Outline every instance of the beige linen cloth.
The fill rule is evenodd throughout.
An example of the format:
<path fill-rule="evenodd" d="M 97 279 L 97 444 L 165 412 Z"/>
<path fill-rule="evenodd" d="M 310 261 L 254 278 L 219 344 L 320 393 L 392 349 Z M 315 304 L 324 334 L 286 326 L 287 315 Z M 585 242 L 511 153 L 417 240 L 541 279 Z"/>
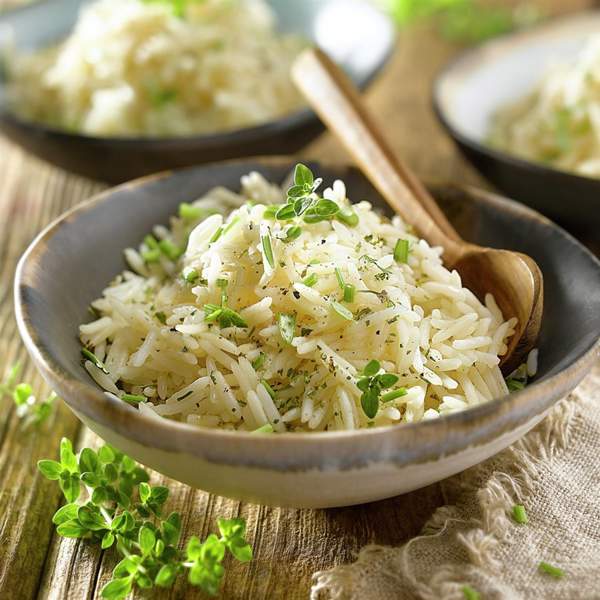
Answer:
<path fill-rule="evenodd" d="M 467 585 L 479 592 L 481 600 L 520 599 L 600 600 L 600 363 L 590 374 L 574 392 L 555 406 L 547 418 L 519 442 L 491 459 L 443 482 L 443 491 L 448 503 L 434 513 L 420 536 L 399 547 L 368 546 L 362 549 L 355 563 L 314 574 L 311 598 L 339 600 L 383 600 L 387 599 L 464 600 L 463 586 Z M 559 580 L 537 571 L 541 560 L 564 569 L 565 576 Z M 516 503 L 525 505 L 529 521 L 526 525 L 516 524 L 511 517 L 512 508 Z"/>

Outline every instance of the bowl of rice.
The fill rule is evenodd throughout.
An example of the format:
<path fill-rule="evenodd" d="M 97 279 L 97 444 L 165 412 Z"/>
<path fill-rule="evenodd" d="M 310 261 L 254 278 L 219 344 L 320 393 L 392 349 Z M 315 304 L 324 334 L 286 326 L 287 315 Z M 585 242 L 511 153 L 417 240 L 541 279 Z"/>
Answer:
<path fill-rule="evenodd" d="M 445 268 L 442 248 L 432 248 L 398 217 L 390 218 L 380 197 L 356 169 L 313 164 L 296 166 L 287 158 L 274 158 L 215 164 L 151 177 L 110 190 L 71 210 L 41 233 L 22 258 L 15 278 L 18 328 L 39 369 L 79 418 L 102 437 L 150 467 L 182 481 L 221 495 L 268 504 L 304 507 L 342 506 L 385 498 L 420 487 L 471 466 L 510 444 L 539 421 L 552 404 L 575 386 L 594 358 L 600 333 L 600 264 L 569 235 L 532 211 L 488 193 L 447 187 L 435 193 L 461 234 L 477 243 L 523 251 L 536 259 L 545 276 L 547 301 L 539 347 L 515 373 L 503 374 L 498 366 L 515 323 L 504 319 L 491 296 L 480 299 L 462 285 L 458 274 Z"/>
<path fill-rule="evenodd" d="M 598 82 L 600 78 L 600 12 L 592 11 L 554 19 L 532 29 L 500 38 L 464 53 L 444 69 L 435 82 L 433 96 L 434 105 L 439 118 L 459 147 L 480 172 L 506 194 L 529 205 L 571 229 L 583 232 L 595 231 L 600 223 L 597 199 L 600 192 L 600 133 L 598 115 Z"/>
<path fill-rule="evenodd" d="M 321 124 L 305 104 L 288 74 L 293 60 L 307 45 L 319 45 L 345 69 L 359 86 L 365 87 L 386 62 L 394 43 L 394 29 L 389 19 L 366 0 L 331 0 L 296 3 L 285 0 L 179 0 L 47 0 L 0 16 L 0 129 L 13 140 L 39 156 L 62 167 L 94 179 L 117 182 L 169 168 L 250 155 L 297 151 L 321 131 Z"/>

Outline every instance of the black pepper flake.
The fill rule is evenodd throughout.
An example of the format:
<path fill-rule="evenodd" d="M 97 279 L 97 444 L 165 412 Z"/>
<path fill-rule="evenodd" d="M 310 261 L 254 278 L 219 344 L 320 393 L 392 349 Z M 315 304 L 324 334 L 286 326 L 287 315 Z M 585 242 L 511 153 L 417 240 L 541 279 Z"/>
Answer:
<path fill-rule="evenodd" d="M 294 298 L 296 299 L 300 299 L 301 295 L 300 294 L 297 290 L 294 290 L 293 293 Z"/>

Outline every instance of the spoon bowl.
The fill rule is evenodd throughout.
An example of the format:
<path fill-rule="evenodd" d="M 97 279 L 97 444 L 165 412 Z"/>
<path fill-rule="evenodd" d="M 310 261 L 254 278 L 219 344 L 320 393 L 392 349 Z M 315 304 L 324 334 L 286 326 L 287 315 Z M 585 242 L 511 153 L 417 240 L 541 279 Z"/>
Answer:
<path fill-rule="evenodd" d="M 413 173 L 392 151 L 371 116 L 362 103 L 357 89 L 338 67 L 319 49 L 308 49 L 295 60 L 292 71 L 293 79 L 315 111 L 344 145 L 369 179 L 393 210 L 408 223 L 414 225 L 419 235 L 431 245 L 442 247 L 445 263 L 459 272 L 465 286 L 473 291 L 482 301 L 488 293 L 493 295 L 505 319 L 517 317 L 517 324 L 501 362 L 503 373 L 508 374 L 522 363 L 534 346 L 540 330 L 543 307 L 543 275 L 534 260 L 523 254 L 479 246 L 465 241 L 459 236 L 431 196 Z"/>

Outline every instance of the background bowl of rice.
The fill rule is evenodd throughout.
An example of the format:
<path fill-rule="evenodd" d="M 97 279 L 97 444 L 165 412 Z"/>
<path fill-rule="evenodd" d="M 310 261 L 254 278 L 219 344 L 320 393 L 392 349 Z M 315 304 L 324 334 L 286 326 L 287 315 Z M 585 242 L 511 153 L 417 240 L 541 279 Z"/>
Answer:
<path fill-rule="evenodd" d="M 532 207 L 573 231 L 594 235 L 600 224 L 598 201 L 600 190 L 600 179 L 556 168 L 548 163 L 527 159 L 514 153 L 492 146 L 488 140 L 495 115 L 508 105 L 528 96 L 544 78 L 550 66 L 556 63 L 572 63 L 591 37 L 597 35 L 600 28 L 600 12 L 596 10 L 552 19 L 528 30 L 506 35 L 464 52 L 442 69 L 434 83 L 432 97 L 434 108 L 439 120 L 468 160 L 496 187 L 509 196 Z"/>
<path fill-rule="evenodd" d="M 116 183 L 165 169 L 246 156 L 295 152 L 322 131 L 323 127 L 313 112 L 306 107 L 258 125 L 197 135 L 193 134 L 164 137 L 139 136 L 103 137 L 99 135 L 76 133 L 23 118 L 10 108 L 6 75 L 10 71 L 2 66 L 4 49 L 9 48 L 14 53 L 26 53 L 54 45 L 64 39 L 74 27 L 80 8 L 90 4 L 90 0 L 45 0 L 0 15 L 0 130 L 8 137 L 34 154 L 65 169 L 95 179 Z M 267 4 L 274 14 L 279 33 L 296 35 L 320 47 L 344 68 L 358 86 L 364 89 L 386 63 L 394 46 L 394 27 L 390 19 L 367 0 L 314 0 L 299 2 L 287 0 L 267 0 Z M 224 63 L 223 68 L 232 69 L 235 65 Z M 239 107 L 242 112 L 250 110 L 247 105 Z M 235 78 L 245 73 L 242 68 Z"/>
<path fill-rule="evenodd" d="M 18 324 L 28 349 L 42 374 L 81 420 L 103 438 L 150 467 L 188 484 L 225 496 L 267 504 L 301 507 L 323 507 L 349 505 L 386 498 L 429 484 L 478 463 L 513 442 L 541 420 L 549 408 L 575 386 L 589 368 L 597 352 L 600 329 L 600 263 L 572 237 L 530 209 L 483 191 L 448 187 L 434 192 L 463 237 L 478 243 L 521 251 L 533 256 L 544 273 L 546 295 L 538 377 L 524 390 L 470 409 L 431 421 L 345 432 L 295 433 L 256 435 L 246 432 L 209 429 L 164 419 L 151 418 L 119 400 L 105 396 L 82 367 L 77 325 L 88 320 L 88 305 L 124 267 L 122 249 L 136 245 L 157 222 L 166 224 L 181 202 L 190 202 L 218 184 L 237 190 L 241 176 L 256 170 L 271 181 L 281 183 L 295 164 L 288 158 L 270 158 L 220 163 L 150 177 L 110 190 L 74 208 L 43 231 L 31 245 L 18 266 L 15 289 Z M 324 185 L 343 178 L 352 198 L 367 198 L 383 210 L 383 201 L 356 169 L 309 164 L 313 171 L 324 177 Z"/>

